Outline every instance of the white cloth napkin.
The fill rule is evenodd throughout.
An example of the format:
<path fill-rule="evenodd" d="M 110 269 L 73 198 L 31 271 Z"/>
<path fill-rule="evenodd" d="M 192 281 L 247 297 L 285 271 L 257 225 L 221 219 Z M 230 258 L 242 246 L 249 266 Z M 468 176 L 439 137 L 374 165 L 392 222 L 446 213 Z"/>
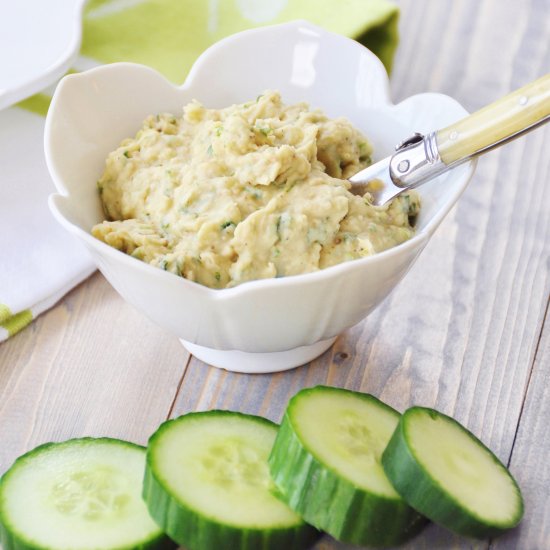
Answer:
<path fill-rule="evenodd" d="M 47 170 L 43 149 L 44 117 L 14 106 L 0 112 L 0 342 L 15 334 L 41 313 L 52 306 L 67 292 L 90 275 L 95 269 L 91 259 L 84 247 L 57 223 L 48 209 L 47 198 L 55 189 Z"/>

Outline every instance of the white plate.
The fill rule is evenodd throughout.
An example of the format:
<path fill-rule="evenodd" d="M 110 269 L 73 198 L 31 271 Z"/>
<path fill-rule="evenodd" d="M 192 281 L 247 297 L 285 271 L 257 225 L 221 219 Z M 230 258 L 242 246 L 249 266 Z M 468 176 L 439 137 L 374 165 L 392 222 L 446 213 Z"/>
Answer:
<path fill-rule="evenodd" d="M 0 110 L 40 91 L 60 78 L 70 67 L 80 49 L 82 20 L 82 10 L 86 0 L 4 0 L 0 5 Z"/>

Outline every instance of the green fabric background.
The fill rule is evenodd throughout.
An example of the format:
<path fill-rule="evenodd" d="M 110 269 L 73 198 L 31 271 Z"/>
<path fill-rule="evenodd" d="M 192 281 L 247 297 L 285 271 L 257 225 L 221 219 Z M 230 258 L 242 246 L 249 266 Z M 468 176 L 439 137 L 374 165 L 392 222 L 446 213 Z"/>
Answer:
<path fill-rule="evenodd" d="M 209 2 L 198 0 L 148 0 L 120 12 L 95 18 L 85 17 L 82 49 L 80 53 L 103 62 L 130 61 L 146 64 L 154 67 L 175 83 L 182 83 L 193 62 L 207 47 L 224 37 L 239 31 L 256 26 L 243 16 L 236 0 L 219 0 L 216 30 L 209 32 Z M 289 0 L 276 17 L 269 20 L 266 24 L 273 24 L 296 19 L 306 19 L 331 31 L 357 39 L 372 50 L 382 61 L 389 72 L 397 42 L 397 8 L 385 0 Z M 106 0 L 93 0 L 87 5 L 86 14 L 92 14 Z"/>
<path fill-rule="evenodd" d="M 86 6 L 84 15 L 81 54 L 103 63 L 130 61 L 148 65 L 158 70 L 174 83 L 181 84 L 195 60 L 205 49 L 225 36 L 250 28 L 259 26 L 243 16 L 238 4 L 245 0 L 146 0 L 110 13 L 108 7 L 113 4 L 113 0 L 91 0 Z M 285 6 L 272 18 L 263 24 L 273 24 L 298 19 L 305 19 L 326 29 L 356 39 L 374 52 L 382 61 L 389 73 L 398 41 L 397 25 L 398 19 L 398 8 L 386 0 L 289 0 L 285 3 L 280 1 Z M 46 114 L 51 98 L 44 94 L 38 94 L 19 103 L 20 107 L 42 115 Z M 209 29 L 209 13 L 214 5 L 217 12 L 215 29 Z M 255 0 L 260 3 L 274 2 L 278 0 Z M 253 4 L 254 0 L 247 0 L 246 4 Z"/>

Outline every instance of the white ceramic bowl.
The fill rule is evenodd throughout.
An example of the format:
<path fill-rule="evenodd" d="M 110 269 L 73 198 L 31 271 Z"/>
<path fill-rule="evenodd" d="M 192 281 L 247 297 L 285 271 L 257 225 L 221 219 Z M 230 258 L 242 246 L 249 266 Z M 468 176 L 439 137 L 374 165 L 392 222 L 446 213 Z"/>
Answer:
<path fill-rule="evenodd" d="M 279 89 L 286 104 L 304 100 L 324 110 L 329 117 L 346 116 L 371 139 L 375 148 L 375 161 L 389 154 L 397 143 L 415 131 L 428 132 L 460 119 L 467 113 L 455 100 L 440 94 L 420 94 L 395 105 L 390 102 L 387 74 L 379 60 L 359 43 L 325 31 L 306 22 L 300 21 L 238 33 L 209 48 L 196 62 L 183 86 L 176 87 L 149 67 L 126 63 L 109 65 L 64 78 L 56 90 L 46 121 L 45 147 L 48 166 L 59 193 L 50 197 L 50 207 L 57 220 L 86 245 L 102 273 L 123 297 L 157 323 L 179 337 L 187 349 L 209 364 L 240 372 L 271 372 L 292 368 L 313 359 L 328 348 L 338 334 L 357 323 L 372 311 L 400 281 L 467 185 L 475 166 L 467 163 L 421 188 L 423 203 L 416 236 L 404 244 L 371 257 L 348 262 L 311 274 L 248 282 L 231 289 L 214 290 L 150 266 L 95 239 L 90 233 L 92 226 L 104 219 L 95 183 L 103 170 L 106 156 L 123 138 L 134 135 L 147 115 L 162 112 L 180 113 L 183 105 L 195 98 L 209 107 L 220 108 L 251 99 L 266 89 Z"/>

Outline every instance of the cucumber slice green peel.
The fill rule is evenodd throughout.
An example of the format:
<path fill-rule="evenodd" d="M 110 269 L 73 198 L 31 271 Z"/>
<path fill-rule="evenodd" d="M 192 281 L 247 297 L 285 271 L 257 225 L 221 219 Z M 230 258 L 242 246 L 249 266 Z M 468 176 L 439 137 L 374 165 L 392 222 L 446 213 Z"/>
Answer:
<path fill-rule="evenodd" d="M 263 418 L 229 411 L 214 410 L 206 412 L 190 413 L 162 424 L 149 441 L 143 495 L 152 516 L 171 538 L 190 550 L 219 550 L 224 547 L 233 550 L 302 550 L 312 545 L 322 534 L 307 524 L 285 504 L 272 494 L 274 487 L 269 475 L 267 459 L 278 429 L 277 425 Z"/>
<path fill-rule="evenodd" d="M 371 395 L 325 386 L 318 386 L 300 391 L 290 401 L 269 459 L 271 474 L 285 501 L 309 523 L 342 541 L 358 545 L 383 546 L 399 544 L 417 534 L 426 524 L 426 519 L 409 507 L 389 483 L 380 463 L 380 457 L 399 420 L 399 413 Z"/>
<path fill-rule="evenodd" d="M 18 458 L 0 480 L 0 540 L 4 550 L 115 550 L 134 549 L 161 550 L 175 547 L 174 543 L 165 536 L 149 515 L 140 493 L 145 463 L 145 448 L 128 442 L 109 438 L 78 438 L 59 443 L 44 444 Z"/>
<path fill-rule="evenodd" d="M 382 457 L 382 462 L 385 472 L 396 489 L 411 506 L 435 522 L 461 535 L 477 538 L 496 536 L 517 525 L 523 516 L 524 506 L 519 486 L 506 468 L 490 450 L 474 435 L 452 418 L 432 409 L 421 407 L 413 407 L 405 412 Z"/>

